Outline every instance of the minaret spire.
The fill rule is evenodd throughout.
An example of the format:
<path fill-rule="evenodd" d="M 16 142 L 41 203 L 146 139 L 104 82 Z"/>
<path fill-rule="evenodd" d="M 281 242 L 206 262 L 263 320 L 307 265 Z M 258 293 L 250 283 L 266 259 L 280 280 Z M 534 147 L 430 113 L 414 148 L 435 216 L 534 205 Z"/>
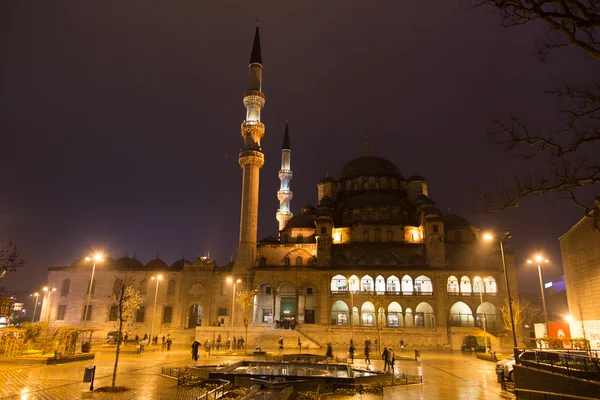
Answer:
<path fill-rule="evenodd" d="M 244 141 L 243 149 L 239 156 L 239 164 L 243 171 L 242 178 L 241 210 L 240 215 L 240 231 L 238 249 L 234 266 L 234 273 L 238 275 L 244 275 L 249 273 L 249 269 L 254 266 L 257 253 L 257 234 L 259 187 L 259 172 L 264 163 L 264 156 L 259 142 L 264 135 L 265 126 L 260 120 L 261 111 L 265 103 L 265 97 L 262 91 L 262 74 L 263 70 L 260 43 L 259 28 L 257 23 L 249 65 L 249 84 L 248 89 L 244 94 L 243 102 L 246 109 L 246 118 L 241 126 L 241 135 Z"/>
<path fill-rule="evenodd" d="M 290 204 L 293 194 L 290 188 L 290 182 L 293 175 L 291 169 L 291 153 L 289 131 L 289 124 L 286 118 L 286 123 L 282 149 L 281 164 L 281 168 L 279 172 L 280 185 L 280 189 L 277 193 L 277 197 L 280 203 L 279 209 L 276 214 L 276 218 L 279 223 L 279 231 L 281 231 L 286 225 L 293 215 L 290 210 Z"/>

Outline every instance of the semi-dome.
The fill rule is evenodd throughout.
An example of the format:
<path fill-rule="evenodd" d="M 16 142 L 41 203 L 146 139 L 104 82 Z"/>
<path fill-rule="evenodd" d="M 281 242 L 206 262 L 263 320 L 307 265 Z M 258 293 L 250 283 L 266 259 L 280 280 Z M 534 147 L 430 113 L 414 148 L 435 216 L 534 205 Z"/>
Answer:
<path fill-rule="evenodd" d="M 351 161 L 344 166 L 339 177 L 339 181 L 342 181 L 356 177 L 365 176 L 388 177 L 396 178 L 400 180 L 404 179 L 398 167 L 390 161 L 380 157 L 372 156 L 364 156 L 359 158 L 358 158 Z"/>
<path fill-rule="evenodd" d="M 456 214 L 449 214 L 442 217 L 442 219 L 446 228 L 451 227 L 466 227 L 471 226 L 470 222 L 468 220 L 461 216 Z"/>
<path fill-rule="evenodd" d="M 284 229 L 295 228 L 308 228 L 315 229 L 316 225 L 315 224 L 315 219 L 314 215 L 302 214 L 298 214 L 291 218 L 286 225 Z"/>

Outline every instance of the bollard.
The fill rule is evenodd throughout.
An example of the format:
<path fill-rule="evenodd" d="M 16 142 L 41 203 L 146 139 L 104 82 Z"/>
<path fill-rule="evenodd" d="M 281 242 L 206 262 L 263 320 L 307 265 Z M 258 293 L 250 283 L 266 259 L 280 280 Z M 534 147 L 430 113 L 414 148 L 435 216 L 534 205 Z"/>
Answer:
<path fill-rule="evenodd" d="M 415 361 L 418 361 L 418 357 L 420 357 L 420 350 L 416 349 L 415 350 Z"/>
<path fill-rule="evenodd" d="M 91 382 L 90 387 L 90 391 L 93 391 L 93 389 L 95 374 L 96 366 L 92 366 L 90 365 L 85 367 L 83 381 L 84 383 Z"/>

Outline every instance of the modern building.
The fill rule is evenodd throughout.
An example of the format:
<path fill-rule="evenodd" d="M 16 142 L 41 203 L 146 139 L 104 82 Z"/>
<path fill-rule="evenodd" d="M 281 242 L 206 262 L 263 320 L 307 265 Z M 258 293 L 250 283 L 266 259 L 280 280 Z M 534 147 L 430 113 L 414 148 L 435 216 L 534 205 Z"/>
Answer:
<path fill-rule="evenodd" d="M 257 26 L 249 64 L 249 84 L 243 98 L 247 116 L 241 126 L 243 149 L 239 155 L 242 177 L 239 244 L 235 262 L 219 267 L 210 259 L 200 258 L 194 262 L 181 260 L 170 266 L 157 258 L 145 265 L 132 258 L 108 260 L 98 273 L 96 289 L 92 284 L 93 297 L 90 323 L 108 328 L 113 318 L 114 306 L 109 298 L 116 280 L 127 274 L 134 279 L 144 297 L 144 305 L 135 320 L 139 331 L 148 330 L 155 296 L 153 276 L 162 273 L 165 279 L 158 286 L 156 321 L 159 331 L 178 329 L 182 330 L 228 323 L 231 306 L 231 287 L 224 279 L 231 274 L 242 280 L 242 286 L 257 290 L 253 319 L 255 329 L 271 329 L 286 320 L 293 321 L 300 329 L 324 340 L 347 342 L 356 332 L 367 332 L 379 324 L 383 336 L 392 340 L 401 334 L 407 342 L 441 347 L 451 345 L 453 328 L 481 328 L 485 317 L 487 331 L 498 333 L 504 329 L 498 307 L 505 303 L 506 287 L 499 244 L 483 242 L 480 230 L 460 215 L 442 213 L 429 196 L 430 188 L 426 179 L 418 175 L 405 176 L 394 162 L 372 154 L 367 140 L 363 154 L 342 166 L 337 176 L 326 176 L 316 183 L 316 206 L 306 205 L 295 216 L 292 212 L 292 134 L 286 121 L 281 156 L 280 187 L 269 195 L 279 199 L 279 210 L 273 210 L 273 228 L 276 233 L 261 240 L 257 238 L 260 169 L 265 164 L 261 144 L 266 129 L 260 117 L 266 99 L 262 91 L 263 70 L 259 31 Z M 52 323 L 77 324 L 83 321 L 91 266 L 82 259 L 67 267 L 49 268 L 49 283 L 58 289 L 42 312 Z M 516 296 L 517 287 L 512 256 L 509 252 L 506 259 L 511 291 Z"/>
<path fill-rule="evenodd" d="M 572 337 L 589 339 L 592 348 L 600 349 L 600 302 L 600 197 L 595 200 L 595 208 L 592 212 L 592 216 L 586 216 L 579 220 L 572 228 L 559 238 L 566 284 L 568 305 L 572 320 L 570 324 Z"/>

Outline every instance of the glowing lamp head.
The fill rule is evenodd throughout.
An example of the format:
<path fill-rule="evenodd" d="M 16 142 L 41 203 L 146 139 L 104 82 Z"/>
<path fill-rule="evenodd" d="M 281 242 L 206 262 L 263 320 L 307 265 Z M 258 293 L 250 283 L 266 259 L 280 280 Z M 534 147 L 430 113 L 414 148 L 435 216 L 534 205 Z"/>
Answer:
<path fill-rule="evenodd" d="M 535 256 L 535 261 L 538 262 L 538 263 L 543 261 L 544 259 L 544 257 L 538 254 L 538 255 Z"/>
<path fill-rule="evenodd" d="M 229 277 L 226 279 L 227 283 L 232 283 L 233 281 L 234 280 L 230 277 Z"/>
<path fill-rule="evenodd" d="M 98 261 L 103 261 L 103 257 L 102 254 L 98 253 L 96 253 L 93 257 L 94 261 L 100 262 Z"/>
<path fill-rule="evenodd" d="M 483 239 L 486 241 L 490 241 L 494 240 L 494 236 L 490 233 L 487 233 L 483 234 Z"/>
<path fill-rule="evenodd" d="M 37 292 L 36 291 L 33 295 L 33 296 L 38 297 L 39 297 L 39 293 Z"/>
<path fill-rule="evenodd" d="M 573 320 L 573 317 L 571 315 L 567 315 L 564 317 L 565 321 L 570 322 L 574 321 Z"/>
<path fill-rule="evenodd" d="M 163 276 L 159 274 L 160 275 L 155 276 L 157 277 L 153 276 L 151 278 L 152 280 L 156 280 L 159 281 L 163 279 Z"/>
<path fill-rule="evenodd" d="M 43 287 L 42 289 L 43 291 L 47 291 L 50 289 L 47 287 Z"/>

